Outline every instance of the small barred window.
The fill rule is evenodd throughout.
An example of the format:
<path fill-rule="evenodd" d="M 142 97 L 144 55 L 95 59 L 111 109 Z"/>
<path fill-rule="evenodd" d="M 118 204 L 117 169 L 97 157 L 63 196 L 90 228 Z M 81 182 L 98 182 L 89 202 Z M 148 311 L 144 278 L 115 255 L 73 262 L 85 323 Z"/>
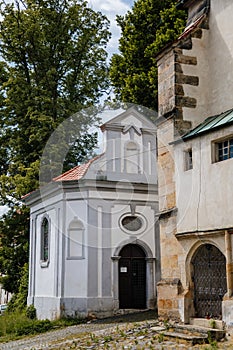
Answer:
<path fill-rule="evenodd" d="M 185 171 L 193 169 L 193 160 L 192 149 L 189 149 L 185 151 L 184 154 L 185 170 Z"/>

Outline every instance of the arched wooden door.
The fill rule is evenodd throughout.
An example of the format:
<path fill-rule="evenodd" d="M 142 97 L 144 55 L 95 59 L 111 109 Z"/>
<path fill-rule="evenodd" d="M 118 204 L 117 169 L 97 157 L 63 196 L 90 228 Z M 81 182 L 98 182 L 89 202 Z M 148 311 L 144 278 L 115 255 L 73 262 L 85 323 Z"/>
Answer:
<path fill-rule="evenodd" d="M 129 244 L 122 248 L 119 255 L 121 256 L 119 263 L 119 308 L 129 308 L 142 309 L 146 308 L 146 265 L 145 254 L 141 247 L 133 244 Z"/>
<path fill-rule="evenodd" d="M 224 295 L 227 291 L 226 274 L 226 261 L 225 257 L 218 248 L 210 244 L 205 244 L 198 248 L 198 249 L 192 260 L 193 268 L 194 296 L 194 304 L 196 315 L 196 317 L 200 317 L 204 318 L 208 317 L 221 318 L 222 316 L 222 300 Z"/>

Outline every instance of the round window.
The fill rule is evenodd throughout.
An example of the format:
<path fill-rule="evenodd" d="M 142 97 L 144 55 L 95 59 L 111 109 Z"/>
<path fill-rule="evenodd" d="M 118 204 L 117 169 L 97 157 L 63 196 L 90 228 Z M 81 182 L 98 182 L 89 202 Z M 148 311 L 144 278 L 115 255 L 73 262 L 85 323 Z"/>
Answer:
<path fill-rule="evenodd" d="M 122 219 L 121 223 L 124 228 L 129 231 L 137 231 L 141 229 L 143 225 L 142 219 L 140 217 L 136 216 L 126 216 Z"/>

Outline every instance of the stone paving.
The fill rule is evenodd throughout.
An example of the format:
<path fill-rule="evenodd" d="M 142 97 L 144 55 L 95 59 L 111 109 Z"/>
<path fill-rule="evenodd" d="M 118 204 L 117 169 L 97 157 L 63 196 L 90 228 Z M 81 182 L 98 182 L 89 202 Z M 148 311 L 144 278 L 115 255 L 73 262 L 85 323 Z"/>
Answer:
<path fill-rule="evenodd" d="M 135 316 L 128 319 L 124 317 L 113 318 L 65 328 L 32 337 L 25 338 L 20 340 L 7 343 L 0 344 L 0 349 L 3 350 L 7 349 L 12 350 L 43 350 L 41 349 L 55 350 L 59 349 L 63 350 L 78 349 L 82 350 L 101 349 L 134 350 L 148 350 L 152 349 L 165 350 L 185 350 L 198 349 L 203 350 L 226 349 L 228 350 L 233 349 L 233 335 L 229 333 L 225 341 L 210 345 L 206 344 L 193 346 L 183 341 L 174 339 L 174 340 L 165 339 L 163 335 L 159 334 L 152 330 L 153 326 L 158 326 L 159 322 L 154 318 L 152 318 L 153 314 L 145 313 L 145 319 L 141 320 Z"/>

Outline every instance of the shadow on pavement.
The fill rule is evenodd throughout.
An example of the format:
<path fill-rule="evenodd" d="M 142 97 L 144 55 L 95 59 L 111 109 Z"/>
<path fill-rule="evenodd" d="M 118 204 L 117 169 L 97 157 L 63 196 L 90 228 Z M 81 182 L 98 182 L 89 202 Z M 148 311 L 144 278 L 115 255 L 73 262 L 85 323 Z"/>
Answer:
<path fill-rule="evenodd" d="M 156 310 L 147 310 L 145 311 L 140 311 L 138 312 L 121 315 L 120 315 L 109 317 L 102 319 L 97 319 L 90 322 L 93 323 L 98 323 L 103 324 L 108 323 L 118 323 L 133 322 L 137 322 L 149 320 L 156 320 L 157 316 L 157 314 Z"/>

